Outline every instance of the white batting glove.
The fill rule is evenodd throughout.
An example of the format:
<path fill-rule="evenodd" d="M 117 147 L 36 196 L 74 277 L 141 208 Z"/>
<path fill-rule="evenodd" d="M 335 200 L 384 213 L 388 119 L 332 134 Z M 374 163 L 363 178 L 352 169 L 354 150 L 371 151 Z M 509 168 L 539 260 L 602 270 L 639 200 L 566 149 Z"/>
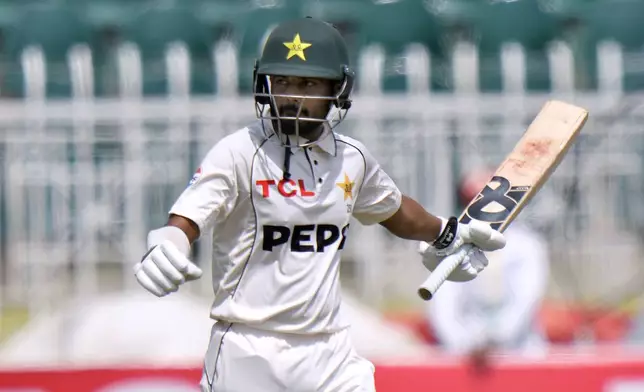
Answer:
<path fill-rule="evenodd" d="M 202 274 L 202 270 L 188 259 L 187 255 L 190 248 L 189 242 L 181 230 L 173 227 L 166 227 L 152 231 L 148 236 L 148 244 L 149 250 L 140 262 L 134 266 L 135 277 L 141 286 L 159 298 L 176 291 L 181 284 L 200 278 Z"/>
<path fill-rule="evenodd" d="M 443 257 L 457 252 L 459 248 L 466 244 L 471 244 L 483 251 L 493 251 L 501 249 L 505 246 L 506 242 L 505 238 L 502 233 L 492 228 L 488 224 L 474 220 L 467 224 L 459 223 L 456 217 L 452 217 L 448 219 L 440 217 L 443 222 L 443 231 L 435 241 L 429 245 L 426 251 L 434 254 L 438 257 Z"/>
<path fill-rule="evenodd" d="M 477 277 L 480 272 L 488 265 L 489 261 L 481 249 L 473 246 L 462 246 L 454 253 L 460 258 L 462 258 L 461 264 L 448 276 L 447 280 L 455 282 L 464 282 L 472 280 Z M 441 261 L 448 256 L 438 256 L 431 249 L 431 245 L 426 242 L 420 242 L 418 250 L 422 257 L 423 265 L 432 273 Z"/>

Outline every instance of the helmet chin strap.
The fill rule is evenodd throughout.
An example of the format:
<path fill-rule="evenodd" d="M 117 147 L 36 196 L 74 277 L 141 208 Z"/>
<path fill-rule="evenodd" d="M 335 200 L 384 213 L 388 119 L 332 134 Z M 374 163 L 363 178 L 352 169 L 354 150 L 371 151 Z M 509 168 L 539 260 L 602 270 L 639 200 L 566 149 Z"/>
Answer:
<path fill-rule="evenodd" d="M 290 169 L 290 158 L 292 154 L 291 148 L 290 145 L 290 139 L 287 134 L 285 143 L 286 145 L 285 150 L 285 154 L 283 172 L 283 179 L 285 180 L 289 180 L 291 176 Z"/>

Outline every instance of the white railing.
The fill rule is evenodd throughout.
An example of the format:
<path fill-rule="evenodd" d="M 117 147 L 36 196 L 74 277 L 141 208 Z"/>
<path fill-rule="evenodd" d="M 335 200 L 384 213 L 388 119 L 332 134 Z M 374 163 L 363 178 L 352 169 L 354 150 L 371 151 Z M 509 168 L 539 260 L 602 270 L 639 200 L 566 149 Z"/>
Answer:
<path fill-rule="evenodd" d="M 88 296 L 99 293 L 107 275 L 117 287 L 134 285 L 130 267 L 143 254 L 146 231 L 164 222 L 167 209 L 186 184 L 201 157 L 222 136 L 253 120 L 250 98 L 168 100 L 24 103 L 4 102 L 0 105 L 0 144 L 5 152 L 1 167 L 4 213 L 2 226 L 5 302 L 25 303 L 35 310 L 55 304 L 71 295 Z M 485 165 L 496 166 L 518 139 L 527 124 L 547 98 L 562 98 L 589 108 L 591 117 L 579 142 L 523 217 L 545 231 L 553 247 L 555 279 L 567 279 L 564 266 L 582 263 L 584 268 L 575 270 L 576 288 L 587 294 L 615 293 L 613 285 L 631 277 L 641 254 L 636 231 L 644 227 L 643 168 L 644 133 L 642 123 L 644 97 L 634 96 L 624 99 L 604 95 L 548 96 L 503 95 L 491 96 L 356 96 L 354 108 L 340 131 L 362 139 L 404 191 L 420 200 L 429 210 L 441 214 L 454 213 L 453 195 L 456 181 L 462 172 Z M 353 282 L 367 300 L 378 302 L 383 295 L 414 295 L 415 285 L 422 274 L 412 243 L 391 238 L 382 228 L 361 228 L 355 223 L 346 257 L 362 271 Z M 199 259 L 206 266 L 208 262 L 208 246 L 200 246 Z M 199 291 L 210 292 L 208 279 L 203 279 Z"/>
<path fill-rule="evenodd" d="M 46 60 L 37 47 L 27 48 L 22 59 L 27 97 L 24 101 L 0 101 L 0 142 L 2 201 L 2 261 L 5 265 L 0 304 L 19 303 L 38 311 L 59 303 L 65 298 L 98 294 L 106 283 L 125 288 L 133 284 L 130 266 L 142 255 L 146 230 L 163 223 L 167 208 L 185 185 L 201 157 L 220 137 L 253 120 L 252 100 L 235 96 L 237 73 L 252 70 L 238 70 L 234 46 L 221 42 L 213 52 L 219 97 L 188 97 L 191 59 L 181 43 L 170 44 L 166 61 L 170 97 L 143 100 L 141 58 L 135 45 L 125 44 L 118 53 L 119 99 L 95 100 L 91 53 L 83 46 L 73 48 L 68 58 L 74 97 L 68 101 L 46 101 Z M 375 46 L 362 53 L 355 105 L 341 130 L 364 141 L 405 191 L 438 214 L 455 214 L 453 200 L 455 181 L 465 170 L 499 163 L 547 98 L 560 98 L 588 107 L 592 116 L 579 143 L 523 217 L 543 229 L 553 245 L 554 283 L 562 283 L 561 295 L 610 296 L 621 299 L 614 287 L 642 285 L 637 266 L 641 252 L 636 233 L 644 226 L 642 155 L 644 136 L 640 95 L 624 95 L 621 80 L 622 52 L 618 45 L 608 42 L 599 47 L 599 92 L 585 95 L 574 91 L 573 53 L 564 43 L 554 43 L 549 52 L 552 95 L 525 93 L 525 55 L 521 47 L 509 44 L 502 53 L 504 94 L 478 94 L 476 48 L 465 43 L 457 45 L 453 58 L 455 94 L 446 95 L 427 90 L 433 66 L 430 54 L 421 46 L 412 44 L 402 64 L 411 87 L 406 95 L 383 94 L 379 81 L 386 73 L 381 51 Z M 365 300 L 379 305 L 384 297 L 415 296 L 415 286 L 424 275 L 411 243 L 394 239 L 379 228 L 362 228 L 355 224 L 346 256 L 358 270 L 351 282 Z M 208 263 L 207 238 L 197 254 L 204 266 Z M 195 290 L 210 293 L 209 281 L 204 278 Z M 585 266 L 570 275 L 568 265 L 580 262 Z"/>

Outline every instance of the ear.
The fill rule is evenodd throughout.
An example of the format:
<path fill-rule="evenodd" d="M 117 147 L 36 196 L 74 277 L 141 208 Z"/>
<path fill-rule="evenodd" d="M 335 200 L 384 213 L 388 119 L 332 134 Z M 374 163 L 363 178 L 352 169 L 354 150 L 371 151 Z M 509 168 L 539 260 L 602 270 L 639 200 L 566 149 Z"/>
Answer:
<path fill-rule="evenodd" d="M 351 103 L 350 95 L 353 89 L 354 78 L 355 74 L 348 66 L 344 66 L 343 69 L 345 75 L 345 79 L 340 85 L 339 98 L 334 102 L 337 107 L 344 110 L 348 110 L 351 106 L 352 102 Z M 341 88 L 344 84 L 344 89 Z"/>
<path fill-rule="evenodd" d="M 258 104 L 265 105 L 270 103 L 270 98 L 266 96 L 260 94 L 265 94 L 269 92 L 268 83 L 268 76 L 264 75 L 259 75 L 257 71 L 258 71 L 258 62 L 256 59 L 253 74 L 254 84 L 255 100 Z"/>
<path fill-rule="evenodd" d="M 342 90 L 342 84 L 341 82 L 329 81 L 328 85 L 329 87 L 329 96 L 337 96 Z M 335 101 L 329 101 L 329 108 L 333 107 L 334 106 L 338 107 L 338 102 L 337 100 Z"/>

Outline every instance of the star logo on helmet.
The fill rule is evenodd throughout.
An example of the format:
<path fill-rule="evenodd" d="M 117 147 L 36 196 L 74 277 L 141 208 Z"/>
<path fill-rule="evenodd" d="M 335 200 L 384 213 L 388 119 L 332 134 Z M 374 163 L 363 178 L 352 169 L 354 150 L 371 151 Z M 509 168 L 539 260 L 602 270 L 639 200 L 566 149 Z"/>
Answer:
<path fill-rule="evenodd" d="M 284 42 L 284 46 L 286 46 L 289 50 L 286 59 L 288 60 L 295 56 L 299 57 L 301 60 L 306 61 L 304 50 L 310 47 L 311 45 L 310 43 L 302 42 L 299 34 L 296 34 L 292 42 Z"/>

